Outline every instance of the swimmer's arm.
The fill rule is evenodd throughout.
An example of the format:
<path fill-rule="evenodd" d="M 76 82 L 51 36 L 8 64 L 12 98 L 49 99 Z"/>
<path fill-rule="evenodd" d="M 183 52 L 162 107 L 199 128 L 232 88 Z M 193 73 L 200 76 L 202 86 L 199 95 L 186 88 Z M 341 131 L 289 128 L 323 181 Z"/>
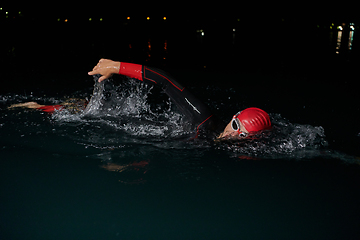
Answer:
<path fill-rule="evenodd" d="M 97 80 L 100 82 L 104 81 L 105 79 L 109 78 L 114 74 L 118 74 L 130 77 L 130 78 L 134 78 L 138 80 L 147 82 L 153 84 L 158 84 L 162 85 L 167 84 L 166 77 L 164 79 L 165 73 L 158 74 L 162 71 L 157 69 L 155 71 L 145 66 L 137 64 L 123 62 L 108 60 L 110 59 L 100 59 L 97 65 L 93 69 L 92 71 L 88 72 L 89 75 L 93 75 L 98 74 L 103 75 Z"/>
<path fill-rule="evenodd" d="M 59 110 L 64 106 L 60 105 L 42 105 L 35 102 L 28 102 L 24 103 L 14 104 L 8 107 L 8 109 L 10 109 L 18 107 L 28 108 L 32 109 L 36 109 L 41 110 L 45 112 L 52 113 L 56 110 Z"/>
<path fill-rule="evenodd" d="M 89 75 L 93 75 L 98 74 L 103 75 L 97 80 L 100 82 L 110 77 L 114 74 L 118 74 L 123 75 L 143 81 L 152 84 L 158 84 L 164 87 L 170 84 L 178 90 L 182 92 L 184 88 L 165 72 L 161 70 L 137 64 L 115 61 L 107 59 L 100 59 L 97 65 L 93 69 L 92 71 L 88 72 Z"/>
<path fill-rule="evenodd" d="M 189 118 L 191 122 L 200 124 L 198 127 L 208 125 L 204 122 L 208 122 L 212 115 L 208 107 L 199 100 L 191 93 L 181 85 L 172 77 L 165 72 L 159 69 L 131 63 L 117 62 L 105 59 L 101 59 L 91 72 L 87 73 L 90 75 L 100 74 L 103 76 L 98 79 L 99 83 L 114 74 L 119 74 L 134 78 L 147 83 L 160 85 L 168 96 L 172 99 L 182 112 Z"/>
<path fill-rule="evenodd" d="M 28 108 L 35 109 L 42 107 L 46 106 L 45 105 L 41 105 L 35 102 L 28 102 L 24 103 L 13 104 L 7 108 L 10 109 L 18 107 Z"/>

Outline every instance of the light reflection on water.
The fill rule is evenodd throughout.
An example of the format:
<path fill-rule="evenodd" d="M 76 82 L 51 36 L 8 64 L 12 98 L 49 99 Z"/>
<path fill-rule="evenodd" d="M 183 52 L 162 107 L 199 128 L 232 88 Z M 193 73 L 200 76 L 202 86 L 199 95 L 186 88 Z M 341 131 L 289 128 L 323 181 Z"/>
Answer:
<path fill-rule="evenodd" d="M 343 24 L 337 27 L 337 31 L 335 32 L 337 36 L 336 41 L 336 45 L 335 50 L 336 48 L 336 54 L 340 54 L 341 50 L 345 52 L 346 50 L 351 51 L 353 47 L 354 36 L 355 32 L 355 24 L 351 23 L 347 25 L 346 23 L 341 23 Z M 335 30 L 331 31 L 330 32 L 330 45 L 334 45 L 331 43 L 336 39 L 333 39 L 334 32 Z"/>

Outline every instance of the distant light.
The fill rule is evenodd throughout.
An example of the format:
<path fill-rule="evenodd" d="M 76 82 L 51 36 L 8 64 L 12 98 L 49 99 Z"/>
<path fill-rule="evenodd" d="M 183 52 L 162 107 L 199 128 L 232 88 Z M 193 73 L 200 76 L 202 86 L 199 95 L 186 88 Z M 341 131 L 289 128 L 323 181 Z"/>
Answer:
<path fill-rule="evenodd" d="M 204 36 L 204 30 L 202 29 L 198 30 L 196 30 L 197 33 L 201 33 L 201 36 Z"/>
<path fill-rule="evenodd" d="M 168 18 L 164 17 L 163 16 L 163 20 L 166 20 Z"/>
<path fill-rule="evenodd" d="M 68 22 L 68 19 L 65 19 L 64 22 Z"/>
<path fill-rule="evenodd" d="M 92 21 L 92 18 L 89 18 L 89 21 Z"/>
<path fill-rule="evenodd" d="M 103 18 L 100 18 L 100 21 L 103 21 Z"/>
<path fill-rule="evenodd" d="M 8 12 L 5 12 L 6 15 L 8 15 Z"/>
<path fill-rule="evenodd" d="M 21 12 L 21 11 L 19 11 L 18 13 L 20 16 Z"/>
<path fill-rule="evenodd" d="M 147 17 L 147 20 L 150 20 L 150 17 Z"/>
<path fill-rule="evenodd" d="M 57 19 L 58 23 L 61 19 L 59 18 Z"/>
<path fill-rule="evenodd" d="M 338 26 L 337 29 L 341 31 L 343 30 L 342 26 Z"/>
<path fill-rule="evenodd" d="M 354 23 L 350 23 L 350 27 L 351 31 L 354 31 L 355 29 L 355 25 L 354 27 L 355 24 Z"/>
<path fill-rule="evenodd" d="M 237 30 L 234 28 L 233 31 L 234 32 Z"/>
<path fill-rule="evenodd" d="M 0 10 L 3 10 L 3 8 L 0 8 Z"/>
<path fill-rule="evenodd" d="M 127 20 L 130 20 L 130 17 L 127 17 Z"/>

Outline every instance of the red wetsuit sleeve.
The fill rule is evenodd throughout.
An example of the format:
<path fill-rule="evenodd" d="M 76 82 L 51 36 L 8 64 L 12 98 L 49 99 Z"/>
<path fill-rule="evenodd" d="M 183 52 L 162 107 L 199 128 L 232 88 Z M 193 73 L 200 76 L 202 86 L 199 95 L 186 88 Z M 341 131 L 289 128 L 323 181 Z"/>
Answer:
<path fill-rule="evenodd" d="M 61 105 L 49 105 L 45 106 L 36 108 L 45 112 L 52 113 L 56 110 L 58 110 L 62 109 L 63 106 Z"/>
<path fill-rule="evenodd" d="M 159 69 L 149 67 L 138 64 L 128 63 L 125 62 L 121 62 L 120 65 L 119 74 L 122 75 L 128 76 L 128 77 L 137 79 L 146 83 L 154 84 L 158 84 L 165 88 L 169 85 L 171 85 L 177 89 L 178 90 L 183 92 L 184 88 L 170 76 L 165 72 Z"/>
<path fill-rule="evenodd" d="M 142 75 L 143 71 L 142 72 L 143 67 L 142 65 L 130 63 L 122 62 L 121 61 L 120 66 L 119 74 L 127 76 L 131 78 L 139 79 L 137 80 L 143 81 L 143 79 Z"/>

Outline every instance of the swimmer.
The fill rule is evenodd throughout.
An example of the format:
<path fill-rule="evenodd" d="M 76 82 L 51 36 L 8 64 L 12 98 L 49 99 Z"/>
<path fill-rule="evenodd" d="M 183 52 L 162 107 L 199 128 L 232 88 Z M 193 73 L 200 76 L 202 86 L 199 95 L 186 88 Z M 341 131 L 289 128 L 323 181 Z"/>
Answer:
<path fill-rule="evenodd" d="M 103 75 L 97 80 L 101 82 L 115 74 L 124 75 L 152 85 L 159 85 L 177 106 L 181 111 L 195 127 L 196 131 L 195 139 L 203 132 L 211 132 L 216 134 L 216 139 L 221 140 L 233 140 L 245 138 L 251 135 L 271 128 L 271 123 L 269 115 L 262 109 L 252 107 L 243 110 L 235 114 L 224 129 L 225 124 L 218 120 L 210 111 L 207 106 L 197 99 L 196 97 L 164 71 L 154 68 L 137 64 L 114 61 L 107 59 L 100 59 L 97 65 L 87 74 L 92 75 L 98 74 Z"/>
<path fill-rule="evenodd" d="M 195 127 L 196 133 L 194 139 L 210 133 L 216 140 L 235 140 L 242 139 L 257 133 L 271 128 L 271 122 L 268 114 L 262 109 L 252 107 L 243 110 L 235 114 L 224 129 L 225 124 L 213 115 L 207 106 L 199 100 L 189 91 L 176 81 L 175 79 L 165 72 L 159 69 L 137 64 L 113 61 L 108 59 L 100 59 L 97 65 L 87 74 L 92 75 L 99 74 L 102 76 L 97 80 L 101 82 L 109 78 L 114 74 L 124 75 L 138 80 L 148 84 L 159 85 L 177 106 L 180 110 Z M 88 102 L 82 99 L 70 99 L 59 105 L 41 105 L 35 102 L 22 103 L 12 105 L 8 108 L 23 107 L 37 109 L 51 113 L 57 110 L 69 109 L 73 114 L 85 109 Z"/>

